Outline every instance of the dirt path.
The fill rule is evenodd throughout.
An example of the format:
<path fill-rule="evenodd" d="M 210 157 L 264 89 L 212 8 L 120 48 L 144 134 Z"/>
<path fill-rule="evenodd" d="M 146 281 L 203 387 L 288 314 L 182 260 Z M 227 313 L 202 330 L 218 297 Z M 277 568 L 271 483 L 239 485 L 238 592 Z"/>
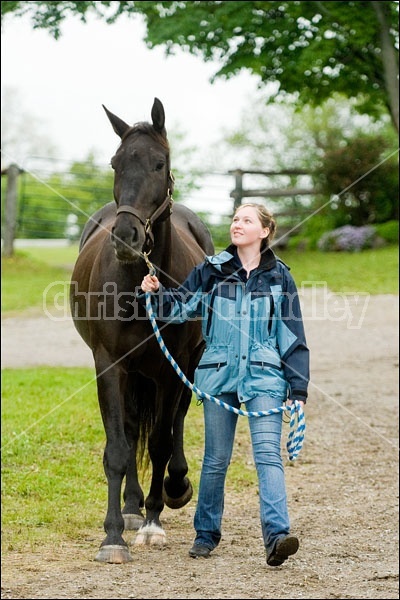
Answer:
<path fill-rule="evenodd" d="M 312 359 L 312 383 L 306 411 L 307 426 L 305 443 L 299 459 L 285 467 L 292 528 L 300 537 L 301 545 L 298 555 L 277 569 L 266 567 L 258 517 L 257 490 L 247 490 L 245 495 L 233 491 L 228 480 L 222 542 L 208 561 L 191 559 L 187 553 L 193 538 L 192 521 L 196 499 L 180 511 L 164 510 L 163 517 L 168 543 L 164 549 L 132 549 L 134 561 L 127 565 L 103 565 L 93 561 L 104 531 L 94 531 L 91 538 L 71 543 L 67 539 L 61 548 L 44 547 L 41 553 L 31 553 L 28 545 L 24 553 L 9 552 L 2 557 L 2 598 L 164 598 L 168 599 L 271 598 L 398 598 L 398 296 L 333 296 L 323 289 L 305 291 L 304 297 L 304 317 Z M 27 319 L 6 319 L 2 321 L 2 367 L 34 366 L 45 364 L 72 366 L 93 366 L 90 352 L 80 340 L 69 320 L 56 322 L 34 317 Z"/>

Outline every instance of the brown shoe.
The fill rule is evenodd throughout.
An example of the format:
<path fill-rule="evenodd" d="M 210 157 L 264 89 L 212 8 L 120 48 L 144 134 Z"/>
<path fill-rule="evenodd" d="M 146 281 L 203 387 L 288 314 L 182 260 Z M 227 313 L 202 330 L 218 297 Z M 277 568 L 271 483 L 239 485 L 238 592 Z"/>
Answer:
<path fill-rule="evenodd" d="M 298 551 L 299 545 L 299 541 L 297 537 L 292 535 L 288 535 L 283 537 L 279 538 L 272 553 L 267 557 L 267 564 L 270 566 L 280 566 L 287 560 L 289 556 L 294 555 Z"/>

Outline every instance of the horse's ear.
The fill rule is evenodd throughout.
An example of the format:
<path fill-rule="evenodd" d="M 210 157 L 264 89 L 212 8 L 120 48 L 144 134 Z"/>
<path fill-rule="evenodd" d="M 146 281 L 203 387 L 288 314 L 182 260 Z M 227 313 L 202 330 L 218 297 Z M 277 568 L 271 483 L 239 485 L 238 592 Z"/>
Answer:
<path fill-rule="evenodd" d="M 116 134 L 122 139 L 122 138 L 125 133 L 130 127 L 130 126 L 121 119 L 112 113 L 103 105 L 102 105 L 109 119 Z"/>
<path fill-rule="evenodd" d="M 155 98 L 151 112 L 151 116 L 154 128 L 158 132 L 162 134 L 166 135 L 165 127 L 165 114 L 163 105 L 159 99 Z"/>

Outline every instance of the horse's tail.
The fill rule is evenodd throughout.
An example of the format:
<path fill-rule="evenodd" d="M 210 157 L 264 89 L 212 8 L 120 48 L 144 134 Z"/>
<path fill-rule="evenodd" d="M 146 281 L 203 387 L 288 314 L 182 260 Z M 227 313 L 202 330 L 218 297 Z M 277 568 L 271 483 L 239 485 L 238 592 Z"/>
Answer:
<path fill-rule="evenodd" d="M 156 389 L 153 381 L 137 373 L 132 373 L 128 385 L 128 396 L 126 399 L 126 415 L 130 417 L 126 421 L 130 435 L 127 436 L 137 440 L 136 455 L 136 460 L 138 471 L 145 472 L 149 466 L 148 439 L 150 433 L 154 425 L 155 419 L 155 397 Z"/>

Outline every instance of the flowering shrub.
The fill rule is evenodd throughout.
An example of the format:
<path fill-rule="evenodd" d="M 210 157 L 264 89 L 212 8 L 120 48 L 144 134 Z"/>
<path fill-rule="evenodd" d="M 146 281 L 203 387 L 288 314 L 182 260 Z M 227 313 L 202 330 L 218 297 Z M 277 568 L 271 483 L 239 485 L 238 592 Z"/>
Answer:
<path fill-rule="evenodd" d="M 323 251 L 359 251 L 363 249 L 373 247 L 376 237 L 376 229 L 372 226 L 363 226 L 359 227 L 348 225 L 346 225 L 334 230 L 324 233 L 319 240 L 317 244 L 318 248 Z"/>

